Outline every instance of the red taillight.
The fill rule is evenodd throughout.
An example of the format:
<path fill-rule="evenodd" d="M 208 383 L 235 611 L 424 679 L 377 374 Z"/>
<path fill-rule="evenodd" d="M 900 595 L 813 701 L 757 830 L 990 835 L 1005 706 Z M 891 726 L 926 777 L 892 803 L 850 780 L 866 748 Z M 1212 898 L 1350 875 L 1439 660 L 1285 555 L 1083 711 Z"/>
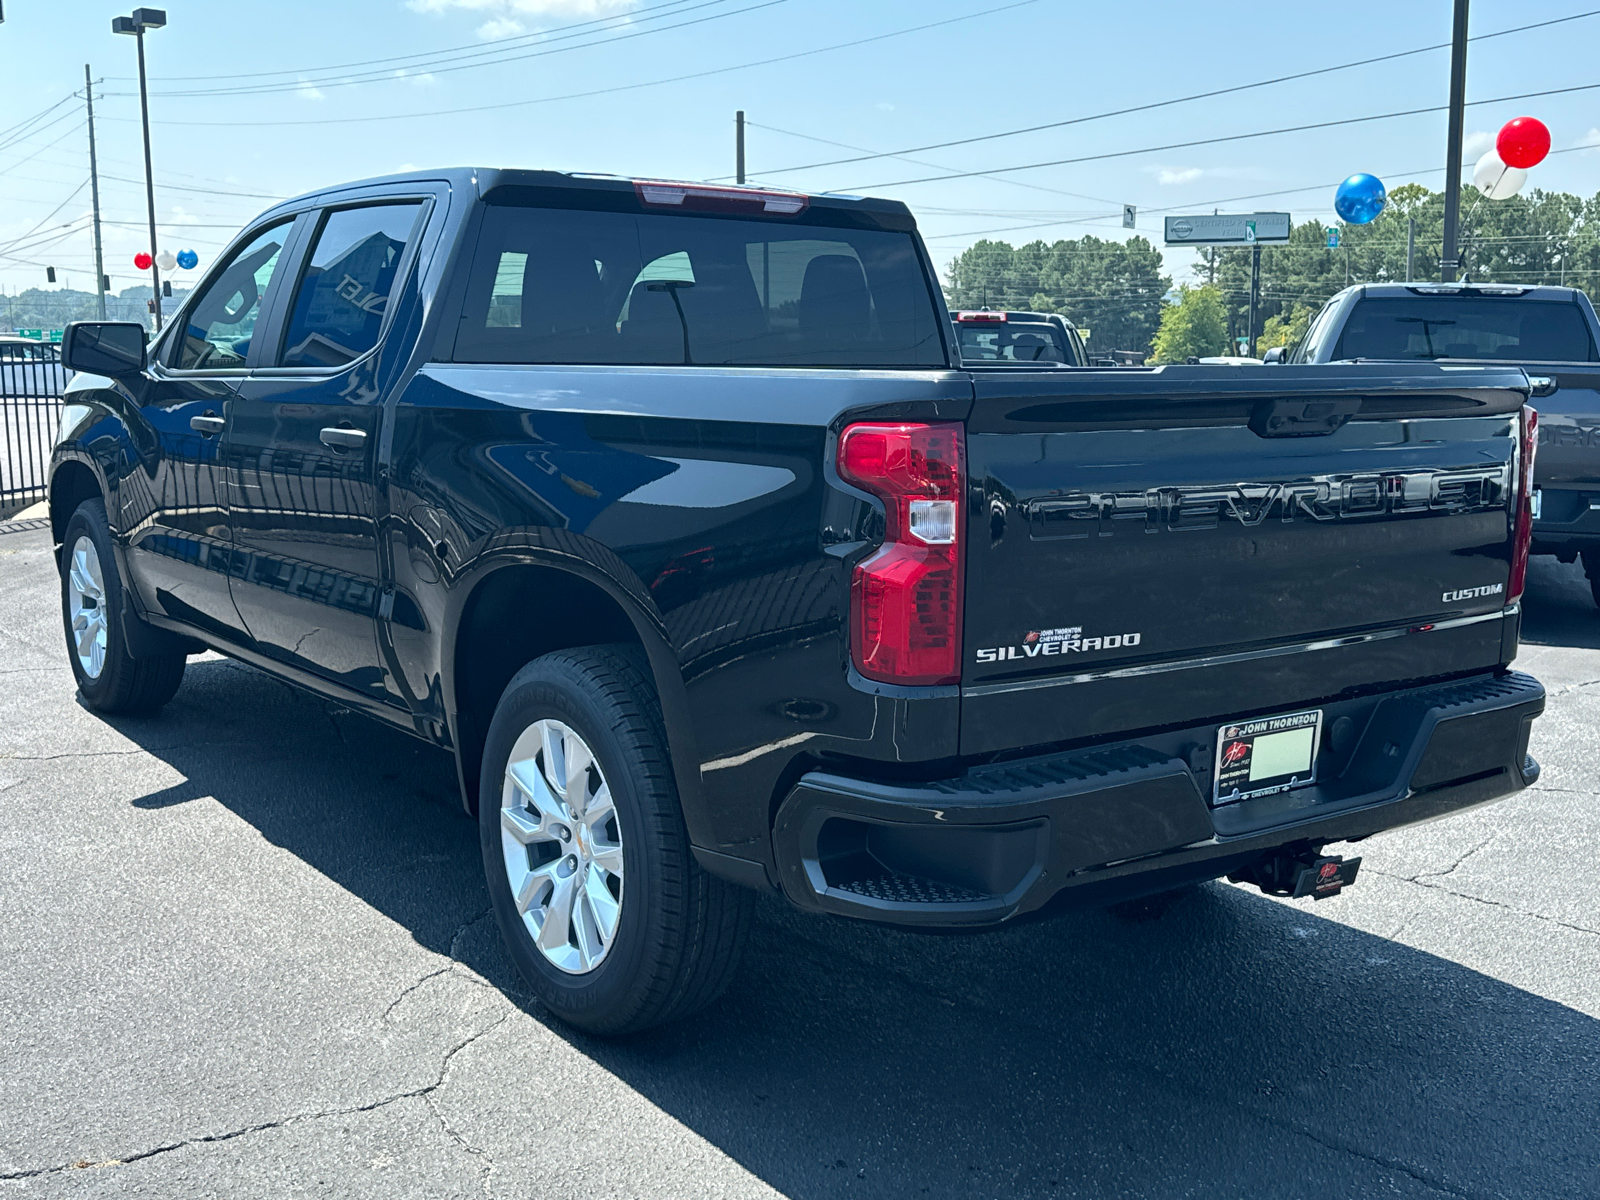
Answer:
<path fill-rule="evenodd" d="M 908 685 L 949 684 L 960 679 L 964 430 L 960 424 L 860 423 L 847 426 L 838 439 L 837 468 L 841 478 L 883 499 L 887 513 L 883 547 L 856 567 L 852 584 L 852 658 L 858 672 L 871 680 Z"/>
<path fill-rule="evenodd" d="M 809 198 L 804 194 L 766 189 L 707 185 L 684 182 L 653 180 L 633 180 L 636 193 L 644 203 L 703 211 L 758 212 L 774 215 L 796 215 L 808 207 Z"/>
<path fill-rule="evenodd" d="M 1520 414 L 1520 449 L 1519 480 L 1514 531 L 1514 539 L 1508 590 L 1508 603 L 1518 600 L 1524 591 L 1532 538 L 1532 498 L 1534 469 L 1537 447 L 1538 414 L 1531 406 L 1524 406 Z"/>
<path fill-rule="evenodd" d="M 1007 323 L 1008 315 L 1005 311 L 973 310 L 964 310 L 957 313 L 956 320 L 961 323 Z"/>

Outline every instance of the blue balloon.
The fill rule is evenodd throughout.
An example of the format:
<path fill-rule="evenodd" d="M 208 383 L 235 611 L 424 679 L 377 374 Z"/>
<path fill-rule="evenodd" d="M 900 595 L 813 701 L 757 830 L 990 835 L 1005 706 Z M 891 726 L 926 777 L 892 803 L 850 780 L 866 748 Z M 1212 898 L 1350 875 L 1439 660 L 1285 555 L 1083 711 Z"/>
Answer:
<path fill-rule="evenodd" d="M 1386 192 L 1381 181 L 1371 174 L 1359 173 L 1346 179 L 1337 187 L 1334 207 L 1340 218 L 1351 224 L 1366 224 L 1374 220 L 1383 210 L 1387 202 Z"/>
<path fill-rule="evenodd" d="M 192 269 L 197 266 L 199 260 L 196 252 L 191 249 L 186 249 L 178 252 L 176 258 L 178 266 L 186 270 Z"/>

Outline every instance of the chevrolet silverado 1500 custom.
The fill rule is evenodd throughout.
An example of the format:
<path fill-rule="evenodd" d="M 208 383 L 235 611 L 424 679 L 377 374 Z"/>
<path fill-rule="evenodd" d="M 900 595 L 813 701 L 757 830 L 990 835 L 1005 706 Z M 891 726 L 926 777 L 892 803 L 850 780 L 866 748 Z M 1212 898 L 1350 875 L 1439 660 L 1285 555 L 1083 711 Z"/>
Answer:
<path fill-rule="evenodd" d="M 85 702 L 104 713 L 157 707 L 176 692 L 188 654 L 210 647 L 412 733 L 455 755 L 463 805 L 477 816 L 491 899 L 510 955 L 554 1013 L 599 1033 L 634 1029 L 694 1011 L 728 982 L 759 889 L 814 911 L 931 928 L 975 927 L 1232 876 L 1277 894 L 1330 896 L 1354 879 L 1355 863 L 1324 848 L 1505 796 L 1537 777 L 1526 747 L 1543 689 L 1512 671 L 1528 547 L 1533 417 L 1520 369 L 1434 366 L 963 370 L 933 266 L 899 202 L 537 172 L 458 170 L 345 185 L 279 205 L 246 229 L 151 345 L 137 325 L 77 323 L 64 340 L 70 383 L 49 493 L 70 659 Z"/>
<path fill-rule="evenodd" d="M 1315 363 L 1350 361 L 1433 361 L 1453 364 L 1484 363 L 1521 367 L 1528 373 L 1539 416 L 1538 470 L 1533 482 L 1533 553 L 1557 555 L 1564 563 L 1581 557 L 1596 603 L 1600 605 L 1600 326 L 1587 294 L 1576 288 L 1485 283 L 1358 285 L 1335 295 L 1309 324 L 1307 335 L 1287 361 Z"/>

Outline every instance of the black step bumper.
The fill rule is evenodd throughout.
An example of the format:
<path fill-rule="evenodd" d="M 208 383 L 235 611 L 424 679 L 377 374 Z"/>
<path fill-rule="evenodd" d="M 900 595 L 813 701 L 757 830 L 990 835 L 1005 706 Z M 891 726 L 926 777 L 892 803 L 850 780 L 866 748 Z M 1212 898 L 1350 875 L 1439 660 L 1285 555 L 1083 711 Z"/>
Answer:
<path fill-rule="evenodd" d="M 1338 751 L 1325 740 L 1319 763 L 1319 784 L 1212 810 L 1207 802 L 1210 725 L 1112 745 L 976 767 L 956 777 L 923 782 L 887 782 L 818 771 L 804 775 L 779 808 L 773 834 L 781 883 L 789 898 L 804 908 L 892 923 L 947 928 L 997 924 L 1056 902 L 1098 903 L 1241 870 L 1284 847 L 1317 847 L 1443 816 L 1503 797 L 1534 782 L 1539 768 L 1526 753 L 1532 721 L 1544 710 L 1544 689 L 1533 677 L 1514 672 L 1324 704 L 1326 732 L 1347 715 L 1348 748 Z"/>

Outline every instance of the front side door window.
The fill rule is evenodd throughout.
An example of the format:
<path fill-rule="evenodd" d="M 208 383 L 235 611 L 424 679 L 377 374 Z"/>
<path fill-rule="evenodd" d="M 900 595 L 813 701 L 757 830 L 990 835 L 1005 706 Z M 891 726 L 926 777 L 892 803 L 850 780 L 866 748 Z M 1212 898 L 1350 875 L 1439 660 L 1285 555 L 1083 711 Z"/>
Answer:
<path fill-rule="evenodd" d="M 319 231 L 306 269 L 297 289 L 278 366 L 338 368 L 354 360 L 375 347 L 405 247 L 413 229 L 420 204 L 415 201 L 338 210 L 328 213 Z"/>
<path fill-rule="evenodd" d="M 170 365 L 177 370 L 219 370 L 244 368 L 258 319 L 265 312 L 264 300 L 293 223 L 291 218 L 261 231 L 236 252 L 223 269 L 205 287 L 183 318 L 185 326 L 177 338 Z"/>

